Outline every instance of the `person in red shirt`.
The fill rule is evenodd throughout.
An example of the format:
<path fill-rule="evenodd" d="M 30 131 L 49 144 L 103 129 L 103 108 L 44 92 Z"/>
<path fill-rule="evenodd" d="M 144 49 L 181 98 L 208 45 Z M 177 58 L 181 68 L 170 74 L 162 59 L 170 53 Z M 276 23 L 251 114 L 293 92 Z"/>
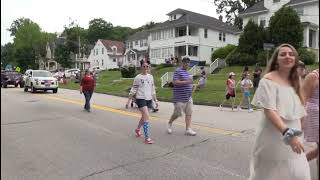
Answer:
<path fill-rule="evenodd" d="M 85 72 L 84 76 L 81 80 L 80 87 L 80 94 L 84 93 L 85 101 L 84 109 L 89 112 L 90 112 L 90 100 L 92 96 L 96 84 L 94 78 L 90 73 L 89 70 L 85 70 Z"/>
<path fill-rule="evenodd" d="M 231 98 L 232 100 L 232 111 L 234 110 L 235 98 L 235 90 L 236 86 L 235 75 L 237 75 L 233 72 L 230 72 L 229 75 L 229 77 L 226 83 L 227 86 L 226 90 L 226 94 L 225 98 L 222 103 L 221 103 L 219 107 L 220 107 L 220 110 L 222 110 L 224 103 Z"/>

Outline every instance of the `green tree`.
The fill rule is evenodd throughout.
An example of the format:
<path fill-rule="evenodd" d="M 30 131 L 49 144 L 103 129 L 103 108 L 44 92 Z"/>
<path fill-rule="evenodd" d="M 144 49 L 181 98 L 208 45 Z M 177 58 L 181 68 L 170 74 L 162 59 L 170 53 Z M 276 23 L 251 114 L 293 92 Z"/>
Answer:
<path fill-rule="evenodd" d="M 239 47 L 239 52 L 244 53 L 251 54 L 255 56 L 257 55 L 259 51 L 263 50 L 263 44 L 265 35 L 264 34 L 263 28 L 260 26 L 260 27 L 252 21 L 250 20 L 247 25 L 246 25 L 242 34 L 240 35 L 238 49 Z"/>
<path fill-rule="evenodd" d="M 281 44 L 284 43 L 288 43 L 292 45 L 297 49 L 301 47 L 302 46 L 303 38 L 303 27 L 300 21 L 300 19 L 298 15 L 295 10 L 294 10 L 290 7 L 284 7 L 280 9 L 270 18 L 269 27 L 269 33 L 271 40 L 276 46 Z"/>
<path fill-rule="evenodd" d="M 212 63 L 215 59 L 219 58 L 224 59 L 228 56 L 229 53 L 233 51 L 236 47 L 237 46 L 229 44 L 224 47 L 220 48 L 216 50 L 212 53 L 211 59 Z"/>
<path fill-rule="evenodd" d="M 133 31 L 130 27 L 125 27 L 117 26 L 112 29 L 111 39 L 119 41 L 125 41 L 129 35 L 131 35 Z"/>
<path fill-rule="evenodd" d="M 98 19 L 94 19 L 89 22 L 88 35 L 88 39 L 89 43 L 94 43 L 99 39 L 111 39 L 112 35 L 113 24 L 107 22 L 101 18 L 96 18 Z"/>
<path fill-rule="evenodd" d="M 28 18 L 27 18 L 21 17 L 23 18 L 19 18 L 13 21 L 9 29 L 6 29 L 12 33 L 9 35 L 14 36 L 15 36 L 17 31 L 20 27 L 25 25 L 28 24 L 35 23 L 33 22 Z"/>
<path fill-rule="evenodd" d="M 238 14 L 248 8 L 252 6 L 256 3 L 262 0 L 214 0 L 214 3 L 217 8 L 216 10 L 217 14 L 225 14 L 226 19 L 226 23 L 228 23 L 238 27 L 240 29 L 242 29 L 242 26 L 243 22 L 241 18 L 239 18 Z"/>
<path fill-rule="evenodd" d="M 27 67 L 36 69 L 37 67 L 38 69 L 37 59 L 41 57 L 38 56 L 40 55 L 41 47 L 45 46 L 45 42 L 43 40 L 43 34 L 41 33 L 41 29 L 38 24 L 31 22 L 32 23 L 28 23 L 24 24 L 17 29 L 15 35 L 14 42 L 14 46 L 16 50 L 15 55 L 18 65 L 22 67 L 22 68 Z"/>
<path fill-rule="evenodd" d="M 55 50 L 55 59 L 61 66 L 66 68 L 70 68 L 72 64 L 72 59 L 70 57 L 70 53 L 69 49 L 67 45 L 62 43 L 63 44 L 58 44 Z"/>
<path fill-rule="evenodd" d="M 4 67 L 8 64 L 12 64 L 16 65 L 14 54 L 14 47 L 12 43 L 8 43 L 3 46 L 1 44 L 1 59 L 2 67 Z"/>

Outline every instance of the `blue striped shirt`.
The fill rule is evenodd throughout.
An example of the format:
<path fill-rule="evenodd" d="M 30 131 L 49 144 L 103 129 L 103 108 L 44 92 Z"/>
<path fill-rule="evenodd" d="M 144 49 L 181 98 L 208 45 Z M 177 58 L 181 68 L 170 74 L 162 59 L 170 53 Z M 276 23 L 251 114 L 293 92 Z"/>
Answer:
<path fill-rule="evenodd" d="M 174 84 L 173 91 L 173 102 L 188 102 L 190 99 L 192 95 L 192 84 L 178 85 Z M 188 80 L 190 77 L 189 78 L 189 73 L 185 70 L 179 67 L 179 69 L 178 67 L 174 73 L 173 77 L 173 81 L 177 80 L 184 81 Z"/>

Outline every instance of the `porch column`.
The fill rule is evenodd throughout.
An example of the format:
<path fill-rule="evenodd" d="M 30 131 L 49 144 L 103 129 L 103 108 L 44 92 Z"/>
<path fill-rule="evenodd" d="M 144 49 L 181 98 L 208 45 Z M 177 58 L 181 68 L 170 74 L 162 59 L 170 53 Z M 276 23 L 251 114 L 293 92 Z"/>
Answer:
<path fill-rule="evenodd" d="M 187 23 L 186 28 L 186 36 L 189 36 L 189 25 Z"/>
<path fill-rule="evenodd" d="M 304 38 L 305 36 L 305 47 L 309 47 L 309 26 L 306 26 L 305 33 Z"/>
<path fill-rule="evenodd" d="M 186 56 L 189 56 L 188 47 L 188 45 L 186 45 Z"/>

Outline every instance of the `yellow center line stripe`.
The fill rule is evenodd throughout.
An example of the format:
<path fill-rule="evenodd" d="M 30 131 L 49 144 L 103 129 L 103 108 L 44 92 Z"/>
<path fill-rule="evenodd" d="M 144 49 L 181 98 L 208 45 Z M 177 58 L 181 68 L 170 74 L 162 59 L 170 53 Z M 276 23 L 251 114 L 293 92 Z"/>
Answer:
<path fill-rule="evenodd" d="M 233 136 L 241 136 L 242 133 L 240 132 L 227 130 L 216 128 L 211 127 L 196 123 L 193 123 L 193 127 L 203 130 L 213 133 L 218 134 Z M 140 113 L 130 112 L 113 108 L 111 107 L 94 104 L 91 105 L 91 106 L 96 109 L 120 114 L 135 117 L 141 117 L 141 115 Z M 54 100 L 61 101 L 74 104 L 83 105 L 83 101 L 82 101 L 71 99 L 62 98 L 45 95 L 40 95 L 48 99 Z M 150 120 L 160 120 L 164 121 L 159 117 L 155 116 L 150 116 Z M 185 124 L 180 122 L 178 122 L 174 123 L 180 126 L 185 126 Z"/>

